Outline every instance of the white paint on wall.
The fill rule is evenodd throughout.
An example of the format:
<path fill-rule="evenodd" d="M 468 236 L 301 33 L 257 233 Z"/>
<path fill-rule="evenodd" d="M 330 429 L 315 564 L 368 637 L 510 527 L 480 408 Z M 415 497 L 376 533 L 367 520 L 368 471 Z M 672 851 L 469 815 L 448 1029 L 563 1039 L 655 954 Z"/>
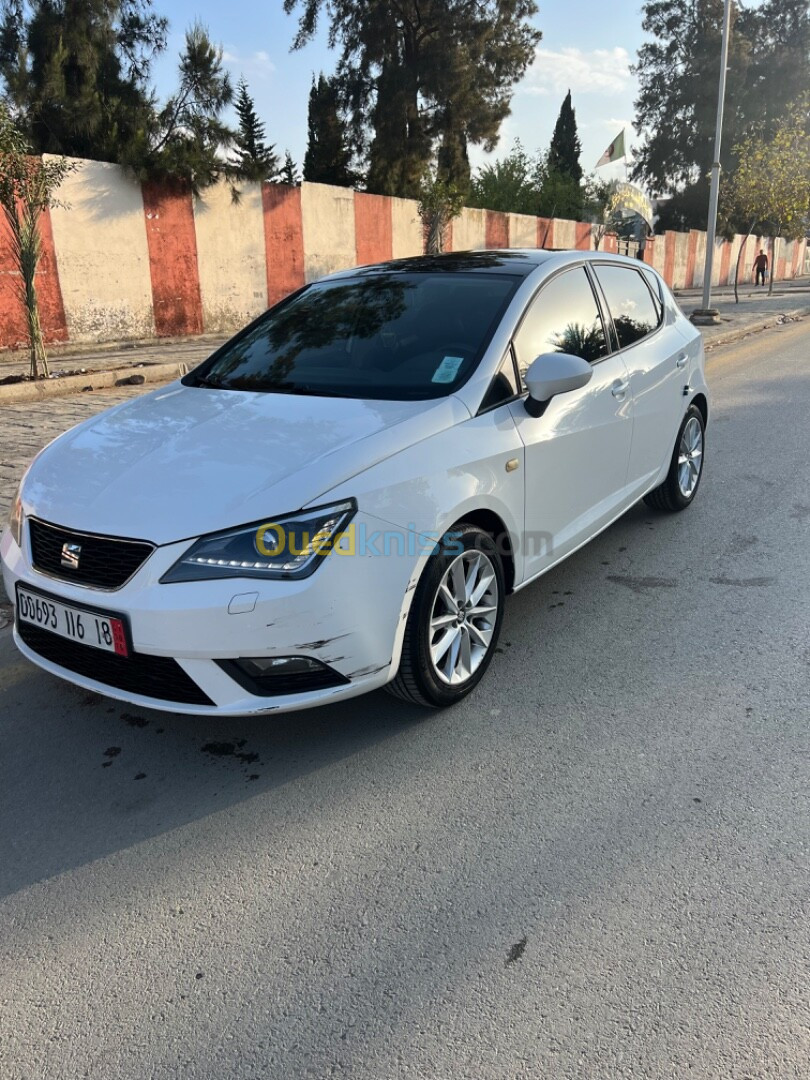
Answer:
<path fill-rule="evenodd" d="M 391 197 L 392 226 L 392 257 L 396 259 L 417 256 L 423 254 L 423 234 L 422 223 L 418 213 L 418 203 L 413 200 Z"/>
<path fill-rule="evenodd" d="M 685 233 L 675 233 L 674 288 L 682 288 L 685 286 L 687 269 L 689 235 Z"/>
<path fill-rule="evenodd" d="M 64 179 L 57 196 L 62 205 L 50 211 L 59 278 L 65 311 L 69 340 L 81 342 L 146 338 L 155 335 L 151 280 L 143 201 L 139 185 L 127 177 L 118 165 L 75 159 L 76 169 Z"/>
<path fill-rule="evenodd" d="M 528 215 L 509 213 L 509 228 L 510 248 L 537 248 L 537 218 Z"/>
<path fill-rule="evenodd" d="M 250 182 L 239 182 L 239 202 L 234 202 L 230 186 L 223 182 L 206 189 L 193 205 L 204 329 L 206 333 L 238 329 L 267 308 L 267 280 L 261 184 Z"/>
<path fill-rule="evenodd" d="M 553 247 L 561 249 L 576 249 L 576 223 L 566 219 L 554 219 L 554 236 Z"/>
<path fill-rule="evenodd" d="M 304 183 L 301 190 L 305 280 L 311 282 L 336 271 L 353 267 L 356 263 L 354 193 L 352 189 L 335 187 L 320 184 Z"/>
<path fill-rule="evenodd" d="M 459 216 L 452 221 L 452 246 L 454 251 L 464 251 L 486 248 L 486 211 L 478 209 L 464 208 Z"/>

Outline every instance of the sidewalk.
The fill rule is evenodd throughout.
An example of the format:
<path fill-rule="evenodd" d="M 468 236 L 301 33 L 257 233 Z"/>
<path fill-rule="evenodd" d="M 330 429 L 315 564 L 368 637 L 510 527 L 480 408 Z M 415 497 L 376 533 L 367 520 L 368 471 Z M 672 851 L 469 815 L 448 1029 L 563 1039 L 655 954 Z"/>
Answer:
<path fill-rule="evenodd" d="M 134 376 L 138 382 L 167 382 L 203 361 L 226 339 L 227 335 L 207 335 L 195 338 L 163 339 L 129 343 L 109 343 L 93 346 L 54 346 L 49 349 L 49 364 L 52 380 L 0 385 L 0 405 L 78 392 L 88 389 L 117 385 Z M 720 312 L 721 324 L 701 328 L 707 348 L 728 343 L 778 323 L 810 315 L 810 277 L 777 284 L 770 298 L 766 288 L 756 288 L 747 284 L 740 288 L 740 304 L 734 304 L 733 288 L 723 287 L 713 290 L 712 304 Z M 28 359 L 24 351 L 0 353 L 0 380 L 7 376 L 28 373 Z M 675 291 L 676 299 L 687 317 L 703 302 L 701 289 Z"/>
<path fill-rule="evenodd" d="M 710 348 L 735 341 L 752 333 L 780 323 L 810 316 L 810 278 L 801 278 L 791 282 L 775 283 L 773 295 L 769 297 L 767 287 L 756 287 L 749 284 L 741 285 L 739 291 L 740 302 L 735 304 L 733 287 L 720 287 L 712 290 L 712 305 L 720 314 L 721 324 L 701 328 L 706 346 Z M 674 296 L 685 315 L 690 316 L 695 309 L 702 307 L 702 289 L 676 290 Z"/>

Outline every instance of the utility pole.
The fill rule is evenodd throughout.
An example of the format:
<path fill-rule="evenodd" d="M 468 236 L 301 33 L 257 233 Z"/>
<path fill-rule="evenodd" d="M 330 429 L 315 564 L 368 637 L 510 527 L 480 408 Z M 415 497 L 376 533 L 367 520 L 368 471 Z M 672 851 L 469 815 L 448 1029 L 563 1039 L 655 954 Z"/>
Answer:
<path fill-rule="evenodd" d="M 711 306 L 712 277 L 719 196 L 720 174 L 721 170 L 720 159 L 728 62 L 729 43 L 731 24 L 731 0 L 724 0 L 724 12 L 722 33 L 720 74 L 714 152 L 711 174 L 711 181 L 703 287 L 702 308 L 695 311 L 693 321 L 702 323 L 718 321 L 718 313 Z"/>

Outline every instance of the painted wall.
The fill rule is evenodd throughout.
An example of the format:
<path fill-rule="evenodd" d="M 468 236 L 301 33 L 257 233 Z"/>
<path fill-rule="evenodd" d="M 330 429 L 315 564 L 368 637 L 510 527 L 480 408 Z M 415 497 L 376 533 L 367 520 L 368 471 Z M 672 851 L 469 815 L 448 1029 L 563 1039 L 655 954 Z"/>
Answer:
<path fill-rule="evenodd" d="M 43 255 L 37 279 L 46 341 L 95 342 L 232 331 L 304 284 L 337 270 L 424 253 L 424 233 L 415 202 L 307 183 L 298 188 L 242 182 L 236 202 L 228 185 L 220 184 L 195 199 L 184 184 L 136 183 L 114 165 L 79 160 L 59 192 L 60 207 L 42 216 Z M 466 208 L 447 230 L 446 247 L 454 251 L 501 247 L 594 248 L 592 229 L 588 224 Z M 656 268 L 673 288 L 701 285 L 706 237 L 696 230 L 687 234 L 668 232 L 652 239 L 645 252 L 645 261 Z M 0 347 L 19 347 L 26 341 L 25 318 L 6 225 L 0 220 Z M 738 250 L 745 244 L 740 281 L 751 283 L 753 259 L 761 246 L 773 257 L 774 243 L 763 236 L 717 242 L 713 278 L 716 284 L 733 283 Z M 776 252 L 777 278 L 789 278 L 806 272 L 807 243 L 779 241 Z M 616 237 L 605 236 L 600 249 L 616 251 Z"/>

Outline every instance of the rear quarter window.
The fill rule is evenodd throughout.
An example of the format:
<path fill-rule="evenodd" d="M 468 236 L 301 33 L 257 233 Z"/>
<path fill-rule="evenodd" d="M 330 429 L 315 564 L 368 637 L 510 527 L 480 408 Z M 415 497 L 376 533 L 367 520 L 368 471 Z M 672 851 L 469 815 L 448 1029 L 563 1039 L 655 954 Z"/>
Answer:
<path fill-rule="evenodd" d="M 659 299 L 657 303 L 641 272 L 631 267 L 615 265 L 597 265 L 594 269 L 610 309 L 620 348 L 634 344 L 650 334 L 660 326 L 662 309 Z"/>

